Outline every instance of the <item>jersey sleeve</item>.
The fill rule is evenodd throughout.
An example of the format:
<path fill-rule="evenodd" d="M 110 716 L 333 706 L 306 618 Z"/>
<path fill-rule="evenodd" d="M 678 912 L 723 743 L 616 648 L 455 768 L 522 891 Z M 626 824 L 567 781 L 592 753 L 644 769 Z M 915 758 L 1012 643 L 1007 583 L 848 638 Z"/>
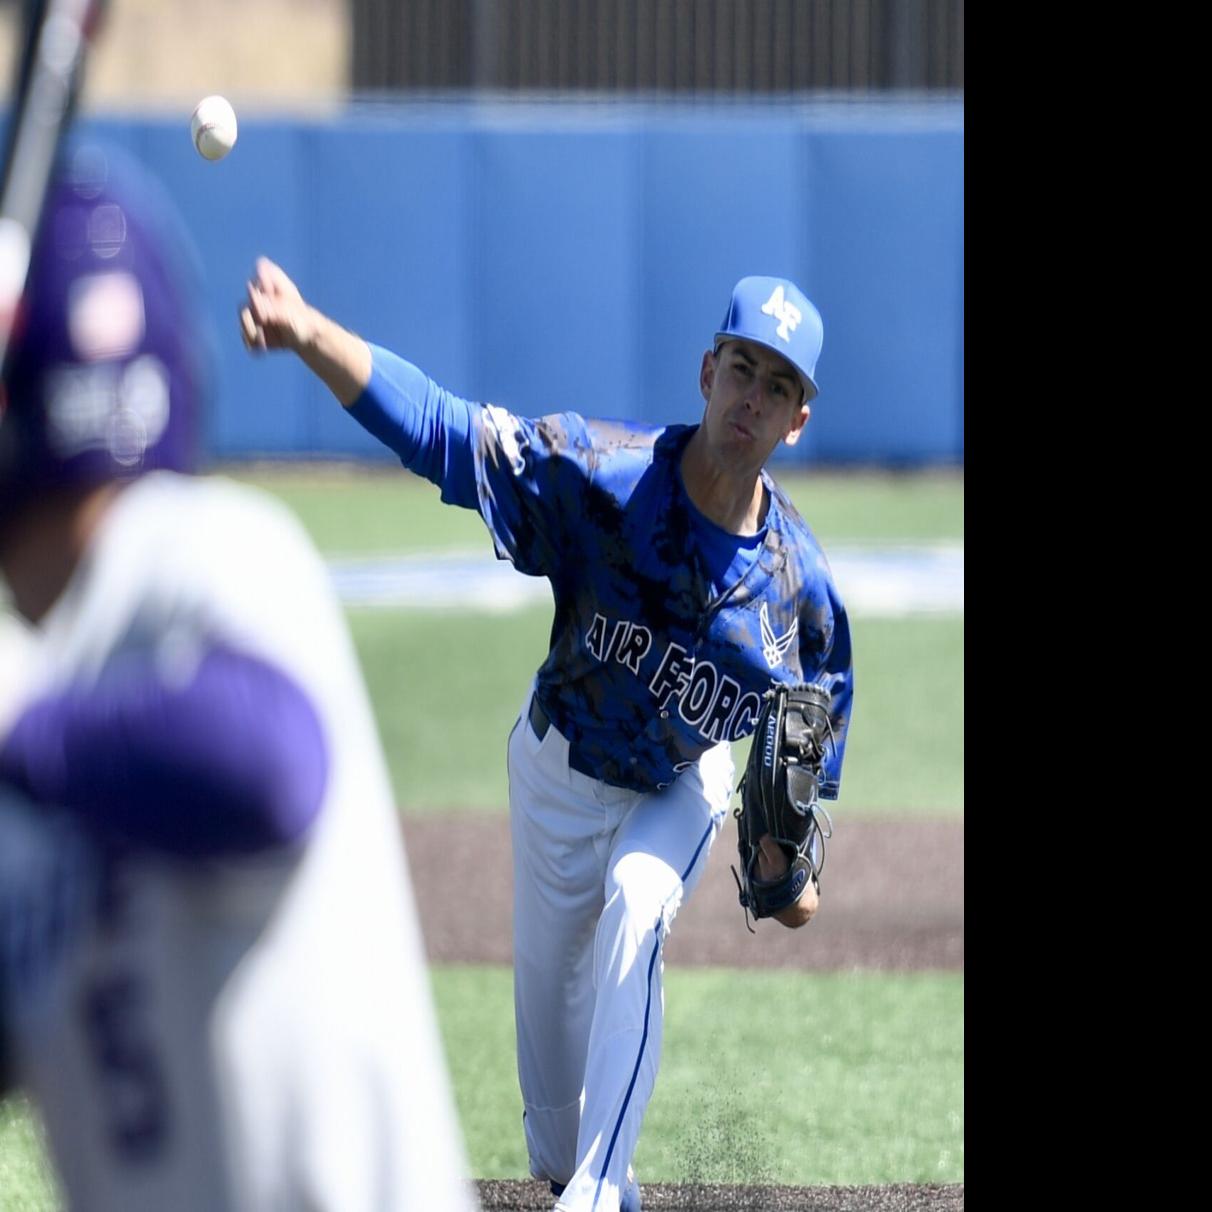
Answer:
<path fill-rule="evenodd" d="M 371 344 L 372 374 L 366 389 L 347 411 L 360 425 L 395 452 L 405 466 L 439 486 L 445 503 L 478 510 L 491 534 L 498 557 L 510 560 L 520 572 L 538 576 L 557 576 L 564 564 L 568 520 L 580 516 L 586 484 L 592 476 L 594 456 L 583 419 L 570 412 L 536 419 L 520 417 L 499 406 L 468 401 L 442 387 L 415 366 L 390 351 Z"/>
<path fill-rule="evenodd" d="M 161 651 L 140 651 L 108 664 L 98 680 L 61 687 L 27 704 L 0 747 L 0 779 L 41 804 L 58 806 L 101 831 L 135 845 L 187 857 L 246 854 L 294 842 L 306 832 L 320 809 L 327 775 L 327 747 L 314 706 L 299 685 L 275 664 L 212 639 L 199 643 L 192 668 L 186 672 L 166 666 Z"/>
<path fill-rule="evenodd" d="M 326 713 L 353 661 L 326 571 L 297 522 L 274 502 L 239 486 L 149 476 L 123 493 L 107 522 L 95 563 L 119 574 L 90 583 L 93 631 L 115 637 L 95 658 L 47 679 L 23 706 L 0 745 L 0 784 L 16 789 L 38 804 L 62 808 L 94 830 L 136 846 L 192 858 L 255 853 L 300 841 L 321 810 L 331 773 L 332 729 Z"/>
<path fill-rule="evenodd" d="M 404 466 L 441 487 L 445 501 L 474 509 L 476 500 L 474 467 L 469 440 L 473 411 L 479 407 L 442 387 L 413 364 L 380 346 L 369 344 L 372 360 L 371 378 L 363 392 L 346 411 L 365 429 L 397 455 Z"/>
<path fill-rule="evenodd" d="M 535 419 L 523 418 L 490 403 L 473 413 L 471 437 L 477 487 L 477 507 L 490 532 L 498 558 L 509 559 L 520 572 L 557 579 L 569 566 L 569 535 L 586 508 L 586 487 L 593 477 L 594 455 L 582 419 L 574 414 L 561 414 Z"/>

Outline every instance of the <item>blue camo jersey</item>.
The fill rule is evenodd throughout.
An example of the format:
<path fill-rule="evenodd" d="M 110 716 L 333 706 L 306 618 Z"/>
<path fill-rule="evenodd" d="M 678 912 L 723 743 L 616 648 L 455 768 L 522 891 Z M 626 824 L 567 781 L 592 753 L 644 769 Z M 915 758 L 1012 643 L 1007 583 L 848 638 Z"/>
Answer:
<path fill-rule="evenodd" d="M 536 695 L 549 720 L 570 741 L 570 761 L 582 772 L 624 788 L 647 791 L 665 787 L 712 745 L 748 736 L 755 724 L 763 693 L 777 683 L 819 682 L 831 690 L 834 746 L 827 760 L 821 795 L 837 798 L 853 689 L 848 620 L 821 547 L 774 479 L 761 472 L 770 497 L 764 542 L 743 576 L 717 594 L 699 552 L 694 512 L 679 475 L 680 456 L 697 426 L 664 426 L 590 419 L 568 412 L 531 419 L 453 396 L 406 363 L 372 345 L 375 368 L 369 390 L 350 410 L 365 427 L 397 450 L 405 464 L 443 486 L 443 500 L 477 509 L 492 535 L 497 554 L 523 573 L 549 578 L 556 602 L 550 650 L 536 677 Z M 413 431 L 401 442 L 398 427 Z"/>

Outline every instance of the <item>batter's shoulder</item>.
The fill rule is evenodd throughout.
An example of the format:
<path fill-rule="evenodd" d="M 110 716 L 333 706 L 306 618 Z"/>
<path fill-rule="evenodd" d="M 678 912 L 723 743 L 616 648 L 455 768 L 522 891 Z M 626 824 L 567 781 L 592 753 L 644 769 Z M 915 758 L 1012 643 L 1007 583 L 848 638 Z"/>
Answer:
<path fill-rule="evenodd" d="M 124 491 L 110 528 L 111 547 L 122 551 L 120 566 L 137 566 L 149 593 L 200 600 L 219 597 L 231 586 L 252 586 L 263 596 L 278 596 L 288 608 L 293 594 L 325 586 L 325 568 L 302 524 L 283 502 L 262 489 L 219 476 L 188 476 L 169 471 L 148 473 Z"/>
<path fill-rule="evenodd" d="M 291 509 L 264 489 L 220 475 L 187 476 L 172 472 L 154 472 L 146 476 L 127 493 L 138 498 L 138 507 L 144 523 L 164 532 L 169 541 L 199 543 L 205 550 L 215 546 L 219 555 L 243 547 L 273 551 L 273 544 L 308 545 L 305 531 Z"/>

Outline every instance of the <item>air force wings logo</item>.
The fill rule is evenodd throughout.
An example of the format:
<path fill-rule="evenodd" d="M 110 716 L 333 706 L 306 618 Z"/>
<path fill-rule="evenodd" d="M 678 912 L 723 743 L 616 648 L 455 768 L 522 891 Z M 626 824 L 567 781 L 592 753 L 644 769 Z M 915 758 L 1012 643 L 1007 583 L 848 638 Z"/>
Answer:
<path fill-rule="evenodd" d="M 777 335 L 786 342 L 790 342 L 790 335 L 802 321 L 802 314 L 794 304 L 786 300 L 783 285 L 778 285 L 761 309 L 764 314 L 778 319 Z"/>
<path fill-rule="evenodd" d="M 775 635 L 769 619 L 767 604 L 763 602 L 760 609 L 760 622 L 763 652 L 769 668 L 773 669 L 782 662 L 783 657 L 794 642 L 798 631 L 798 621 L 794 621 L 788 631 L 780 637 Z"/>

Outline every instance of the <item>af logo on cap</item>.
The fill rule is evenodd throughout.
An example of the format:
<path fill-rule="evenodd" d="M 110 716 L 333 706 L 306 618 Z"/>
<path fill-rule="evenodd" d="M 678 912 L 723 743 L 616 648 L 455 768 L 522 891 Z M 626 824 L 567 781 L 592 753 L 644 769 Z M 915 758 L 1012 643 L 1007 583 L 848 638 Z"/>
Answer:
<path fill-rule="evenodd" d="M 796 306 L 785 299 L 784 288 L 780 283 L 774 290 L 761 309 L 764 314 L 778 319 L 777 335 L 786 342 L 790 342 L 791 334 L 802 321 L 802 314 Z"/>

